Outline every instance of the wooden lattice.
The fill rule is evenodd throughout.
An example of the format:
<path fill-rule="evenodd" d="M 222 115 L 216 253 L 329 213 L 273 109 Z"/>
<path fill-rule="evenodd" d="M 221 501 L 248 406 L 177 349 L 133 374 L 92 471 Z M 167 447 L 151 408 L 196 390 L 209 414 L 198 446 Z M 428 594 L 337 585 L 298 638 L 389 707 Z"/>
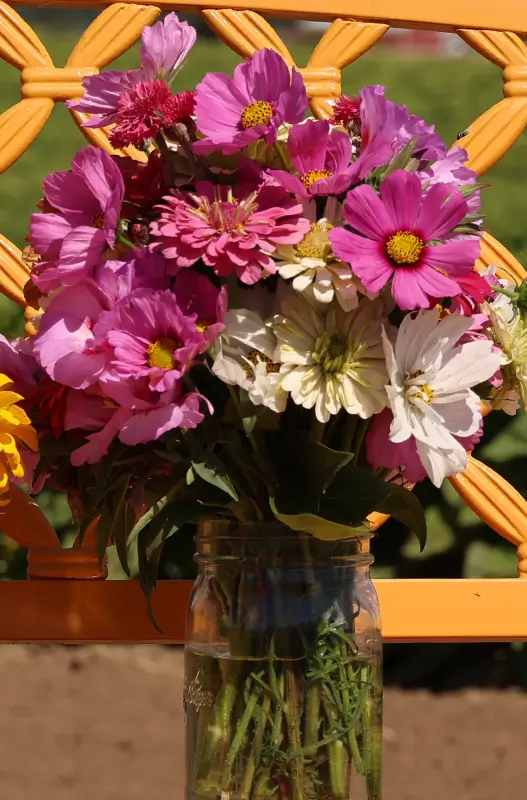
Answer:
<path fill-rule="evenodd" d="M 48 119 L 55 103 L 82 96 L 82 76 L 96 73 L 128 49 L 163 10 L 199 11 L 208 24 L 229 47 L 245 58 L 263 47 L 273 47 L 293 66 L 292 56 L 272 26 L 261 15 L 327 20 L 331 22 L 302 71 L 314 116 L 325 117 L 341 91 L 341 70 L 367 52 L 392 26 L 456 32 L 467 44 L 503 70 L 504 98 L 475 121 L 462 143 L 470 155 L 470 167 L 482 175 L 506 153 L 527 125 L 527 48 L 520 37 L 527 37 L 527 2 L 523 0 L 445 0 L 439 3 L 403 0 L 250 0 L 251 10 L 224 9 L 222 3 L 193 0 L 112 4 L 103 10 L 77 43 L 64 67 L 56 67 L 36 34 L 12 6 L 42 6 L 40 0 L 16 0 L 10 4 L 0 1 L 0 56 L 21 71 L 21 101 L 0 116 L 0 173 L 6 170 L 30 147 Z M 0 640 L 134 641 L 159 640 L 147 618 L 137 582 L 106 582 L 97 565 L 93 535 L 86 536 L 83 546 L 61 551 L 56 535 L 36 506 L 23 492 L 15 489 L 1 525 L 5 533 L 29 549 L 29 583 L 0 583 L 0 595 L 11 612 L 0 620 Z M 517 580 L 463 580 L 455 581 L 377 581 L 383 612 L 383 634 L 388 640 L 411 641 L 527 639 L 527 584 Z M 518 548 L 519 578 L 527 578 L 527 503 L 516 490 L 490 468 L 470 457 L 467 472 L 450 479 L 454 488 L 480 519 Z M 156 610 L 165 631 L 164 641 L 182 641 L 188 582 L 167 582 L 158 591 Z M 24 307 L 23 287 L 29 275 L 17 247 L 0 235 L 0 291 Z M 498 241 L 485 234 L 479 266 L 495 265 L 519 282 L 527 276 L 520 264 Z M 46 7 L 98 7 L 106 4 L 87 0 L 51 0 Z M 113 153 L 105 131 L 81 128 L 90 141 Z M 74 122 L 79 125 L 86 117 L 71 111 Z M 127 156 L 145 157 L 133 148 L 126 148 Z"/>

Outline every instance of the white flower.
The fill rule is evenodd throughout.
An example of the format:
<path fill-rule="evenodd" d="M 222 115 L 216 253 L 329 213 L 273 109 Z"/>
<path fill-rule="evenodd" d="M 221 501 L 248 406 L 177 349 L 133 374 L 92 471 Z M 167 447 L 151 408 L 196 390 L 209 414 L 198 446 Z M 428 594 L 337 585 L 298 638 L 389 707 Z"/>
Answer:
<path fill-rule="evenodd" d="M 302 241 L 294 246 L 279 245 L 272 257 L 279 259 L 277 265 L 280 276 L 286 280 L 292 279 L 292 285 L 296 292 L 304 292 L 308 287 L 312 287 L 315 298 L 321 303 L 330 303 L 335 296 L 343 309 L 349 311 L 357 307 L 359 300 L 359 293 L 367 293 L 359 279 L 353 275 L 350 266 L 336 257 L 332 250 L 328 234 L 332 228 L 343 224 L 342 207 L 336 198 L 330 197 L 326 202 L 324 217 L 316 221 L 316 204 L 314 200 L 304 201 L 304 214 L 311 223 L 311 228 Z"/>
<path fill-rule="evenodd" d="M 394 348 L 387 335 L 382 335 L 390 379 L 387 389 L 390 406 L 394 416 L 389 437 L 395 443 L 401 443 L 413 436 L 422 464 L 433 483 L 439 487 L 445 477 L 465 471 L 467 464 L 466 450 L 454 437 L 469 437 L 477 431 L 482 419 L 480 398 L 471 388 L 489 379 L 500 366 L 500 353 L 494 350 L 491 341 L 479 340 L 457 345 L 472 323 L 472 318 L 453 314 L 441 319 L 439 309 L 433 309 L 406 316 L 401 324 Z"/>
<path fill-rule="evenodd" d="M 280 307 L 281 313 L 274 317 L 271 324 L 278 343 L 272 361 L 281 363 L 282 388 L 289 393 L 295 403 L 309 409 L 314 407 L 317 419 L 324 423 L 342 408 L 363 418 L 368 418 L 385 407 L 387 400 L 385 388 L 387 373 L 381 338 L 382 328 L 389 323 L 382 300 L 361 299 L 357 309 L 346 314 L 337 303 L 319 305 L 310 293 L 300 294 L 290 292 L 283 297 Z"/>
<path fill-rule="evenodd" d="M 286 408 L 287 396 L 280 385 L 279 365 L 273 363 L 272 358 L 276 345 L 276 339 L 273 333 L 258 314 L 248 309 L 236 309 L 228 312 L 225 317 L 226 328 L 219 341 L 212 370 L 214 374 L 224 382 L 231 385 L 237 385 L 246 390 L 252 402 L 256 405 L 264 405 L 276 412 L 281 412 Z"/>
<path fill-rule="evenodd" d="M 490 334 L 502 352 L 501 372 L 504 384 L 492 393 L 492 407 L 501 409 L 510 414 L 514 414 L 520 404 L 527 411 L 527 323 L 506 296 L 499 295 L 498 299 L 490 303 L 482 303 L 482 311 L 488 314 L 491 323 Z"/>

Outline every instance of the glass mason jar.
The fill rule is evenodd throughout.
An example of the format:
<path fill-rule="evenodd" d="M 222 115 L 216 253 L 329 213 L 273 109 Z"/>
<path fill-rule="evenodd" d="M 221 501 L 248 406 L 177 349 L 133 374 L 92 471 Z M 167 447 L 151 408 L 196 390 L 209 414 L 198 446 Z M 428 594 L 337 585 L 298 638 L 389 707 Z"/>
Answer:
<path fill-rule="evenodd" d="M 381 800 L 381 725 L 382 703 L 381 648 L 378 601 L 370 576 L 369 535 L 359 535 L 346 541 L 326 542 L 277 524 L 212 521 L 201 524 L 197 539 L 199 573 L 191 595 L 185 652 L 186 767 L 187 777 L 186 800 Z"/>

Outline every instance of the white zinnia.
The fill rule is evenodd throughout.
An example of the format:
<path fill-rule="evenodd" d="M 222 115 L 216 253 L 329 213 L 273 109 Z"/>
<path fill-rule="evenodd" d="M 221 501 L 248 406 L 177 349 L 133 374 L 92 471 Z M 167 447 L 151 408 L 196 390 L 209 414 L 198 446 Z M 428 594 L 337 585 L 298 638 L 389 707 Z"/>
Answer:
<path fill-rule="evenodd" d="M 326 202 L 324 217 L 317 221 L 315 200 L 304 201 L 304 215 L 311 223 L 311 229 L 297 245 L 279 245 L 273 255 L 278 261 L 277 265 L 280 276 L 286 280 L 292 280 L 292 285 L 296 292 L 303 292 L 311 286 L 315 297 L 321 303 L 330 303 L 335 296 L 343 309 L 349 311 L 357 307 L 359 300 L 359 293 L 367 294 L 361 282 L 352 272 L 350 266 L 336 257 L 332 250 L 329 238 L 329 231 L 336 226 L 343 226 L 342 205 L 332 196 Z"/>
<path fill-rule="evenodd" d="M 273 318 L 271 324 L 278 342 L 272 361 L 281 363 L 281 387 L 290 394 L 295 403 L 309 409 L 314 407 L 317 419 L 324 423 L 342 408 L 365 419 L 382 410 L 387 404 L 385 385 L 388 378 L 381 337 L 383 326 L 387 326 L 388 320 L 382 300 L 361 299 L 357 309 L 347 314 L 335 301 L 330 304 L 318 304 L 310 293 L 300 294 L 289 292 L 284 296 L 280 305 L 280 313 Z"/>
<path fill-rule="evenodd" d="M 414 437 L 421 462 L 434 485 L 439 487 L 445 477 L 465 471 L 467 464 L 466 450 L 454 437 L 469 437 L 478 431 L 482 419 L 480 398 L 471 388 L 489 379 L 500 366 L 500 353 L 493 350 L 492 341 L 478 340 L 458 346 L 458 341 L 470 327 L 473 319 L 455 314 L 440 319 L 439 309 L 421 310 L 417 315 L 407 315 L 401 324 L 394 347 L 385 334 L 383 340 L 391 384 L 386 387 L 393 417 L 389 438 L 396 444 Z"/>
<path fill-rule="evenodd" d="M 263 405 L 277 412 L 282 412 L 286 407 L 287 396 L 280 386 L 279 366 L 273 362 L 272 358 L 276 345 L 276 338 L 270 329 L 256 312 L 246 309 L 235 309 L 227 312 L 224 320 L 226 328 L 218 342 L 216 355 L 212 369 L 213 373 L 224 382 L 231 385 L 237 385 L 246 390 L 254 405 Z"/>

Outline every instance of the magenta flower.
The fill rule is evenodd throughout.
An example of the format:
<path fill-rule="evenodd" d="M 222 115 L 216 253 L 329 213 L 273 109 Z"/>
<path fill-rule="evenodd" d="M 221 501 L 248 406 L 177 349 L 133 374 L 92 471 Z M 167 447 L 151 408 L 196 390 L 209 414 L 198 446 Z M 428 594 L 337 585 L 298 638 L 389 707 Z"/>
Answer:
<path fill-rule="evenodd" d="M 35 358 L 53 381 L 78 389 L 84 389 L 95 383 L 104 370 L 109 353 L 96 342 L 93 327 L 106 305 L 106 299 L 102 292 L 91 282 L 86 281 L 65 289 L 53 299 L 40 320 L 39 330 L 34 340 L 33 351 Z"/>
<path fill-rule="evenodd" d="M 309 222 L 302 217 L 302 207 L 280 186 L 264 183 L 255 191 L 248 193 L 238 189 L 239 195 L 235 196 L 233 188 L 203 182 L 196 185 L 196 196 L 175 190 L 163 198 L 165 203 L 157 207 L 161 213 L 160 218 L 151 224 L 151 232 L 159 241 L 151 247 L 160 251 L 173 262 L 171 269 L 175 273 L 194 264 L 200 259 L 220 277 L 226 277 L 234 271 L 243 283 L 252 284 L 276 271 L 276 265 L 270 255 L 278 244 L 295 244 L 301 241 L 309 229 Z"/>
<path fill-rule="evenodd" d="M 220 290 L 205 276 L 193 270 L 187 269 L 179 272 L 174 282 L 173 291 L 180 308 L 186 316 L 192 317 L 197 330 L 202 332 L 209 346 L 219 335 L 226 328 L 223 322 L 227 308 L 227 287 L 223 286 Z"/>
<path fill-rule="evenodd" d="M 381 145 L 376 139 L 375 146 L 367 149 L 352 163 L 352 146 L 349 136 L 342 131 L 331 129 L 326 120 L 308 120 L 303 124 L 294 126 L 289 132 L 288 143 L 289 153 L 298 177 L 284 170 L 270 170 L 269 172 L 284 188 L 300 197 L 310 197 L 316 195 L 343 194 L 352 184 L 357 183 L 365 177 L 376 167 L 382 164 L 389 152 L 388 148 Z"/>
<path fill-rule="evenodd" d="M 427 474 L 422 464 L 417 450 L 415 437 L 411 436 L 403 442 L 397 443 L 392 442 L 389 437 L 393 416 L 391 409 L 385 409 L 374 417 L 366 437 L 366 454 L 367 460 L 371 467 L 375 469 L 383 468 L 401 472 L 405 480 L 412 485 L 424 479 Z M 483 422 L 480 427 L 475 433 L 468 437 L 453 437 L 465 448 L 467 452 L 471 452 L 479 442 L 483 433 Z"/>
<path fill-rule="evenodd" d="M 340 227 L 330 231 L 329 235 L 334 253 L 349 265 L 368 291 L 378 292 L 392 279 L 391 292 L 399 307 L 404 310 L 430 307 L 435 298 L 452 297 L 461 293 L 462 289 L 456 281 L 456 276 L 471 273 L 480 251 L 479 239 L 441 243 L 441 238 L 458 225 L 467 213 L 467 204 L 459 191 L 450 185 L 438 184 L 431 187 L 424 197 L 421 182 L 418 175 L 397 169 L 381 183 L 380 198 L 371 186 L 363 185 L 350 190 L 343 210 L 346 221 L 355 233 Z"/>
<path fill-rule="evenodd" d="M 54 381 L 76 389 L 85 389 L 94 384 L 102 373 L 110 354 L 106 343 L 94 335 L 94 327 L 102 313 L 110 309 L 136 289 L 165 289 L 171 280 L 166 276 L 164 258 L 139 248 L 131 253 L 126 261 L 106 261 L 95 268 L 95 280 L 87 280 L 65 289 L 52 299 L 40 320 L 39 330 L 34 340 L 33 353 L 40 365 Z"/>
<path fill-rule="evenodd" d="M 361 147 L 365 146 L 380 134 L 389 144 L 394 155 L 406 146 L 413 139 L 417 139 L 414 151 L 424 161 L 433 161 L 444 158 L 447 152 L 445 144 L 433 125 L 427 126 L 423 119 L 415 115 L 410 115 L 405 106 L 399 106 L 384 97 L 385 87 L 377 85 L 364 88 L 360 93 L 361 100 L 360 107 L 360 134 L 362 142 Z"/>
<path fill-rule="evenodd" d="M 109 350 L 107 367 L 100 381 L 105 382 L 107 375 L 138 379 L 148 377 L 151 389 L 160 393 L 172 388 L 192 364 L 193 359 L 209 347 L 203 333 L 195 326 L 195 319 L 184 315 L 174 294 L 169 290 L 152 292 L 137 290 L 101 316 L 94 328 L 94 333 L 98 341 L 104 342 Z"/>
<path fill-rule="evenodd" d="M 106 395 L 99 400 L 75 398 L 70 404 L 65 425 L 66 430 L 80 429 L 96 431 L 86 436 L 86 443 L 71 453 L 71 462 L 75 467 L 88 463 L 96 463 L 107 454 L 109 447 L 117 436 L 123 444 L 131 446 L 156 440 L 166 432 L 175 428 L 186 430 L 194 428 L 205 418 L 200 408 L 201 396 L 194 393 L 183 395 L 178 385 L 160 395 L 151 390 L 147 378 L 129 381 L 118 378 L 105 382 Z"/>
<path fill-rule="evenodd" d="M 477 173 L 465 165 L 469 157 L 467 151 L 460 147 L 453 147 L 444 157 L 417 173 L 423 182 L 425 189 L 437 183 L 447 183 L 457 187 L 468 187 L 477 185 Z M 469 214 L 477 214 L 481 207 L 480 191 L 476 191 L 466 198 Z"/>
<path fill-rule="evenodd" d="M 269 145 L 275 141 L 278 130 L 283 123 L 298 123 L 303 119 L 307 108 L 307 96 L 302 77 L 296 69 L 290 70 L 283 58 L 275 51 L 267 48 L 256 52 L 252 58 L 236 67 L 232 79 L 223 73 L 208 73 L 196 89 L 196 114 L 198 130 L 206 137 L 193 145 L 196 153 L 205 154 L 221 149 L 226 155 L 234 153 L 262 137 Z"/>
<path fill-rule="evenodd" d="M 109 136 L 111 144 L 117 148 L 122 148 L 131 144 L 139 146 L 148 139 L 155 139 L 161 131 L 172 128 L 178 123 L 188 121 L 194 110 L 194 95 L 191 91 L 172 95 L 166 81 L 156 80 L 138 82 L 127 92 L 122 94 L 117 101 L 117 121 Z"/>
<path fill-rule="evenodd" d="M 103 127 L 119 121 L 119 100 L 124 94 L 132 93 L 136 84 L 161 80 L 169 84 L 196 40 L 196 30 L 185 22 L 180 22 L 175 14 L 171 13 L 163 20 L 150 27 L 144 29 L 141 38 L 143 44 L 141 48 L 141 69 L 131 71 L 108 71 L 92 76 L 88 76 L 83 79 L 84 94 L 81 99 L 67 102 L 68 107 L 76 111 L 96 116 L 82 124 L 87 127 Z"/>
<path fill-rule="evenodd" d="M 110 156 L 101 149 L 90 146 L 80 151 L 72 161 L 71 171 L 53 173 L 44 180 L 44 196 L 55 212 L 33 214 L 31 218 L 30 233 L 32 247 L 43 258 L 32 273 L 33 282 L 44 293 L 63 285 L 70 286 L 91 275 L 94 267 L 108 248 L 113 248 L 116 244 L 121 205 L 124 194 L 124 183 L 119 169 Z"/>

